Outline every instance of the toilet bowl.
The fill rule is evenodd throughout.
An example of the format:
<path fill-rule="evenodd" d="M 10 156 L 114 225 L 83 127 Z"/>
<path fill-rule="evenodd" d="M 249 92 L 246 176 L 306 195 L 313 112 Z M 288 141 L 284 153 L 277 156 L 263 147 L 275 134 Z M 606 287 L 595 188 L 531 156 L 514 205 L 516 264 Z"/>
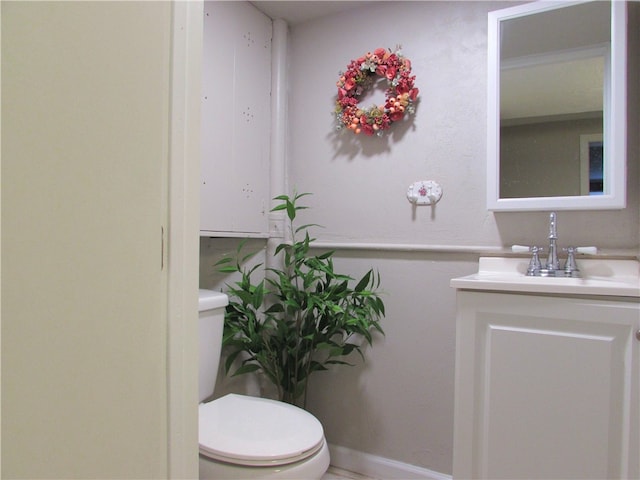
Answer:
<path fill-rule="evenodd" d="M 278 401 L 244 395 L 230 394 L 199 405 L 199 461 L 200 479 L 300 479 L 319 480 L 329 467 L 329 451 L 320 422 L 310 413 L 297 407 Z M 224 319 L 224 310 L 229 301 L 225 294 L 201 289 L 199 293 L 199 346 L 200 350 L 199 391 L 201 402 L 213 393 L 220 357 Z"/>

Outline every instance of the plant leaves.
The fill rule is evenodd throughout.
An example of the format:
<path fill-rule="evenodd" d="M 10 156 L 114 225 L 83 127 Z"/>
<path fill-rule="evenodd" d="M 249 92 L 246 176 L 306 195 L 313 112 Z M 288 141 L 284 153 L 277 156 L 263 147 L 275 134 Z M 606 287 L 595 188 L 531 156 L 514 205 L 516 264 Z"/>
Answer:
<path fill-rule="evenodd" d="M 247 363 L 239 368 L 234 372 L 232 376 L 237 376 L 245 374 L 254 372 L 260 369 L 260 365 L 252 363 Z"/>
<path fill-rule="evenodd" d="M 281 204 L 274 207 L 270 210 L 270 212 L 274 212 L 284 210 L 288 209 L 287 208 L 287 204 L 285 203 L 286 204 Z"/>
<path fill-rule="evenodd" d="M 354 289 L 355 292 L 362 292 L 365 288 L 368 284 L 369 285 L 372 272 L 372 270 L 369 270 L 362 278 L 358 283 Z"/>
<path fill-rule="evenodd" d="M 378 321 L 385 315 L 385 306 L 379 295 L 380 274 L 370 269 L 357 283 L 352 277 L 335 271 L 332 257 L 336 251 L 327 251 L 317 255 L 310 254 L 313 239 L 307 229 L 320 225 L 309 223 L 295 228 L 294 221 L 298 213 L 308 207 L 298 204 L 299 199 L 310 194 L 304 193 L 292 196 L 282 195 L 273 198 L 279 202 L 271 211 L 286 211 L 290 223 L 291 241 L 279 244 L 275 249 L 275 255 L 280 255 L 281 268 L 265 267 L 261 264 L 248 268 L 241 266 L 256 253 L 243 255 L 244 240 L 238 247 L 235 258 L 225 257 L 216 265 L 228 273 L 241 272 L 241 278 L 227 288 L 229 303 L 225 311 L 225 328 L 223 338 L 225 349 L 225 371 L 230 372 L 240 357 L 244 359 L 233 375 L 260 372 L 277 387 L 281 399 L 295 403 L 305 393 L 309 377 L 313 372 L 326 370 L 330 365 L 350 365 L 345 359 L 356 350 L 364 361 L 363 351 L 360 346 L 347 342 L 353 334 L 358 334 L 370 345 L 373 340 L 372 331 L 385 335 Z"/>
<path fill-rule="evenodd" d="M 303 230 L 305 230 L 311 227 L 318 227 L 323 228 L 322 225 L 316 224 L 305 224 L 295 229 L 295 233 L 297 233 Z"/>
<path fill-rule="evenodd" d="M 218 269 L 218 272 L 223 273 L 234 273 L 238 271 L 238 270 L 236 266 L 225 266 L 227 267 L 222 267 Z"/>

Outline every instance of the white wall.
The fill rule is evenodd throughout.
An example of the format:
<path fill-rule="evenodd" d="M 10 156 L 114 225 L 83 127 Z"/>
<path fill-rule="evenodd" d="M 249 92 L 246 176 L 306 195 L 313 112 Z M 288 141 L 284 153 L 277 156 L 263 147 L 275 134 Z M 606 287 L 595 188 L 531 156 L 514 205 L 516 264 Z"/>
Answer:
<path fill-rule="evenodd" d="M 290 29 L 288 104 L 288 161 L 290 189 L 315 194 L 306 200 L 312 209 L 303 213 L 303 223 L 319 223 L 326 228 L 313 231 L 320 242 L 374 242 L 389 245 L 389 250 L 340 250 L 336 256 L 336 269 L 358 276 L 372 266 L 380 271 L 388 314 L 383 323 L 387 334 L 368 350 L 366 364 L 354 357 L 355 368 L 338 368 L 313 375 L 310 387 L 309 408 L 321 419 L 330 443 L 449 474 L 452 464 L 455 291 L 449 287 L 449 279 L 476 271 L 479 252 L 504 248 L 514 244 L 546 243 L 548 212 L 490 213 L 485 208 L 487 12 L 510 5 L 504 2 L 382 2 L 295 26 Z M 395 125 L 385 138 L 355 136 L 350 132 L 334 135 L 333 110 L 338 74 L 351 60 L 378 47 L 392 47 L 401 43 L 405 55 L 411 60 L 421 94 L 417 114 L 408 125 Z M 638 255 L 639 227 L 638 176 L 640 141 L 636 127 L 629 128 L 629 206 L 623 211 L 595 212 L 559 212 L 560 245 L 597 245 L 606 253 Z M 225 280 L 214 273 L 213 264 L 222 252 L 234 252 L 235 240 L 201 240 L 201 287 L 219 288 Z M 404 196 L 411 182 L 430 179 L 440 182 L 445 193 L 433 211 L 428 207 L 413 209 Z M 630 75 L 631 120 L 638 124 L 638 39 L 635 35 L 635 65 Z M 222 379 L 218 390 L 256 391 L 236 379 Z M 400 245 L 419 245 L 434 251 L 392 251 Z M 461 253 L 446 253 L 442 246 L 469 247 Z M 252 246 L 262 248 L 259 240 Z"/>
<path fill-rule="evenodd" d="M 167 226 L 167 186 L 171 34 L 171 4 L 167 2 L 2 2 L 2 478 L 168 478 L 166 268 L 163 272 L 161 226 Z"/>
<path fill-rule="evenodd" d="M 486 11 L 509 6 L 504 2 L 392 2 L 355 10 L 300 25 L 292 29 L 290 43 L 290 144 L 291 186 L 301 191 L 313 191 L 314 219 L 327 227 L 318 236 L 328 240 L 360 240 L 409 243 L 495 246 L 545 241 L 547 213 L 490 213 L 485 208 L 486 115 Z M 333 134 L 332 108 L 338 74 L 350 60 L 377 47 L 392 47 L 399 43 L 411 61 L 421 95 L 417 113 L 410 126 L 394 125 L 391 135 L 385 138 Z M 623 211 L 559 213 L 560 241 L 564 244 L 593 244 L 605 248 L 636 249 L 638 244 L 638 147 L 636 129 L 630 123 L 628 208 Z M 415 217 L 404 195 L 410 182 L 431 178 L 442 184 L 445 194 L 433 213 L 427 209 L 417 210 Z M 637 119 L 636 104 L 629 106 Z M 599 228 L 584 229 L 586 222 Z"/>
<path fill-rule="evenodd" d="M 486 12 L 508 6 L 503 2 L 394 2 L 370 6 L 293 27 L 290 36 L 290 143 L 291 187 L 314 193 L 305 219 L 326 226 L 315 231 L 319 241 L 502 247 L 516 243 L 545 244 L 548 212 L 491 214 L 485 208 L 486 108 Z M 476 270 L 476 254 L 410 253 L 351 251 L 339 254 L 338 268 L 357 274 L 372 266 L 379 269 L 387 296 L 386 338 L 370 350 L 366 365 L 317 374 L 310 388 L 310 407 L 322 421 L 332 443 L 450 474 L 452 453 L 455 294 L 448 286 L 449 279 Z M 338 74 L 353 59 L 378 47 L 392 47 L 401 43 L 405 54 L 412 62 L 421 99 L 412 125 L 396 125 L 386 138 L 355 136 L 349 132 L 334 136 L 332 110 Z M 638 139 L 638 103 L 631 105 L 629 160 L 629 207 L 623 211 L 558 213 L 560 244 L 596 245 L 609 252 L 638 253 Z M 445 192 L 435 209 L 421 208 L 414 212 L 404 196 L 409 183 L 424 179 L 437 180 Z"/>

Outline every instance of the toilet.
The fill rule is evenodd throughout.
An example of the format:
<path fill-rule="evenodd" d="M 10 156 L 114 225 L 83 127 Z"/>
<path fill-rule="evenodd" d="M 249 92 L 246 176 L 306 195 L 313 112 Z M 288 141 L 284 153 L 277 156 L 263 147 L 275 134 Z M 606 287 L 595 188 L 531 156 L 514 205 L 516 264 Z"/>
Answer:
<path fill-rule="evenodd" d="M 230 394 L 199 405 L 199 479 L 225 480 L 230 479 L 277 479 L 320 480 L 329 466 L 330 457 L 322 426 L 315 417 L 303 409 L 278 401 L 244 395 Z M 199 294 L 199 398 L 201 403 L 213 394 L 220 360 L 225 308 L 229 299 L 224 293 L 200 289 Z"/>

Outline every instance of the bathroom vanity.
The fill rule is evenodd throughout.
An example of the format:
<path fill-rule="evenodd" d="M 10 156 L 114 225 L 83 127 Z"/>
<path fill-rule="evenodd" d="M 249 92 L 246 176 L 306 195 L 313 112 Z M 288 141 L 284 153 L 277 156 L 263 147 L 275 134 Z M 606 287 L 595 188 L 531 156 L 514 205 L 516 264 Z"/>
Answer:
<path fill-rule="evenodd" d="M 456 379 L 453 478 L 529 478 L 638 478 L 640 474 L 640 354 L 640 289 L 639 262 L 631 260 L 584 259 L 579 261 L 582 278 L 526 277 L 528 258 L 480 258 L 479 273 L 451 280 L 451 286 L 457 289 Z"/>

